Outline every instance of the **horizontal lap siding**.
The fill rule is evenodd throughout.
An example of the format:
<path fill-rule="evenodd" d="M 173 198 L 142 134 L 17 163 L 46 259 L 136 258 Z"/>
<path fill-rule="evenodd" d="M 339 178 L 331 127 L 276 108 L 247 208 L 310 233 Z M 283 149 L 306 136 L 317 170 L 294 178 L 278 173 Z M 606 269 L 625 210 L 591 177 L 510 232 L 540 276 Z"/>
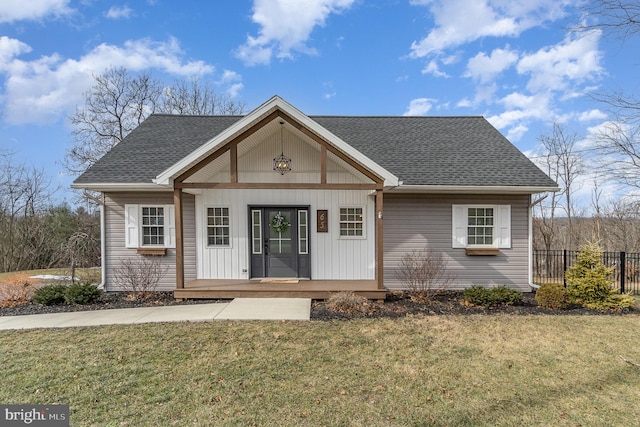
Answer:
<path fill-rule="evenodd" d="M 110 193 L 105 195 L 105 240 L 106 290 L 111 291 L 123 290 L 116 287 L 112 270 L 119 264 L 121 259 L 142 257 L 137 254 L 135 249 L 125 248 L 125 229 L 124 208 L 125 204 L 135 204 L 154 205 L 173 204 L 173 193 Z M 193 195 L 183 194 L 185 266 L 185 281 L 196 280 L 195 222 L 195 204 Z M 159 258 L 162 264 L 167 267 L 167 273 L 158 286 L 157 290 L 172 291 L 176 286 L 175 263 L 175 249 L 167 249 L 167 255 Z"/>
<path fill-rule="evenodd" d="M 528 227 L 529 195 L 503 196 L 462 195 L 458 196 L 418 195 L 395 195 L 389 194 L 385 196 L 384 217 L 384 255 L 385 287 L 392 289 L 400 289 L 405 286 L 397 279 L 398 266 L 405 253 L 426 248 L 443 253 L 449 271 L 457 278 L 450 288 L 459 289 L 474 285 L 494 286 L 501 285 L 524 291 L 530 291 L 528 280 L 528 258 L 529 250 Z M 500 249 L 499 256 L 467 256 L 464 249 L 452 248 L 452 204 L 511 204 L 511 229 L 512 247 L 508 249 Z"/>

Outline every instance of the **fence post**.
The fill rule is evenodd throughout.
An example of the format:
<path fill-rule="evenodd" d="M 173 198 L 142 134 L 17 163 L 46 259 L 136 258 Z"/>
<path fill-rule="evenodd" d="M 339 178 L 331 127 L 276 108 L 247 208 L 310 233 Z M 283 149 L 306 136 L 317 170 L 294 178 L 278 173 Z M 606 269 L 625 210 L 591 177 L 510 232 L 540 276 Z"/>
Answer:
<path fill-rule="evenodd" d="M 622 295 L 625 291 L 626 268 L 626 254 L 623 250 L 622 252 L 621 250 L 619 259 L 620 265 L 620 292 Z"/>
<path fill-rule="evenodd" d="M 566 279 L 567 261 L 567 249 L 564 249 L 563 252 L 563 284 L 566 289 Z"/>

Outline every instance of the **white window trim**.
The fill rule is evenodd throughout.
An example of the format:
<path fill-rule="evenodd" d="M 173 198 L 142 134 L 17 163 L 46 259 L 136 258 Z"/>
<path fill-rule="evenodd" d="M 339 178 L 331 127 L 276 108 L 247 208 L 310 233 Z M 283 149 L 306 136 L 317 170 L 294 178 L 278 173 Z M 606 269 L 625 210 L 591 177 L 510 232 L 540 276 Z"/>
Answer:
<path fill-rule="evenodd" d="M 222 205 L 207 205 L 204 209 L 204 235 L 206 248 L 214 249 L 219 248 L 232 248 L 232 241 L 233 231 L 232 224 L 233 226 L 232 215 L 232 210 L 230 206 Z M 209 227 L 208 222 L 208 209 L 214 209 L 217 208 L 224 208 L 228 209 L 229 215 L 229 226 L 228 224 L 229 232 L 229 244 L 225 245 L 213 245 L 209 244 L 209 240 L 208 231 Z"/>
<path fill-rule="evenodd" d="M 452 248 L 511 248 L 511 205 L 474 204 L 458 205 L 454 204 L 452 207 Z M 494 218 L 494 241 L 492 245 L 469 245 L 467 241 L 468 239 L 467 229 L 468 225 L 468 208 L 493 208 L 495 213 Z"/>
<path fill-rule="evenodd" d="M 125 248 L 175 248 L 176 241 L 175 234 L 175 213 L 173 204 L 125 204 L 124 210 L 125 218 Z M 162 207 L 164 216 L 164 245 L 144 245 L 142 236 L 143 232 L 142 221 L 142 208 L 155 208 Z"/>
<path fill-rule="evenodd" d="M 306 209 L 300 209 L 297 213 L 298 219 L 297 217 L 298 223 L 298 254 L 303 255 L 309 255 L 309 211 Z M 306 217 L 306 222 L 304 226 L 306 233 L 306 237 L 302 238 L 301 235 L 301 230 L 303 226 L 301 224 L 301 215 L 303 212 Z M 305 246 L 304 252 L 300 250 L 300 244 L 304 238 Z"/>
<path fill-rule="evenodd" d="M 338 205 L 337 220 L 337 231 L 339 239 L 350 240 L 365 240 L 367 233 L 366 221 L 367 215 L 366 210 L 366 206 L 362 205 Z M 358 208 L 362 209 L 362 236 L 345 236 L 341 235 L 341 209 L 348 209 L 351 208 Z"/>

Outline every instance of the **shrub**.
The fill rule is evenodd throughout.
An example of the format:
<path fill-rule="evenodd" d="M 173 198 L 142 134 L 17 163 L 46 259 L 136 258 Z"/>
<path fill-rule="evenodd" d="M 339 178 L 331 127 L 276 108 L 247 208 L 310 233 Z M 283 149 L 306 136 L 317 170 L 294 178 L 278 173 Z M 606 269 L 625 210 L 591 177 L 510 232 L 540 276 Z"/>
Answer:
<path fill-rule="evenodd" d="M 433 293 L 445 288 L 455 280 L 455 275 L 447 270 L 447 262 L 443 257 L 443 253 L 435 253 L 430 249 L 425 249 L 418 251 L 415 250 L 404 254 L 399 264 L 396 276 L 413 294 L 412 299 L 423 302 L 428 300 L 432 297 Z"/>
<path fill-rule="evenodd" d="M 45 305 L 49 305 L 60 304 L 65 302 L 65 292 L 67 289 L 67 285 L 49 285 L 41 287 L 35 290 L 32 300 L 33 301 L 39 304 Z"/>
<path fill-rule="evenodd" d="M 352 315 L 361 315 L 365 316 L 369 314 L 373 311 L 373 307 L 367 298 L 356 294 L 351 291 L 345 291 L 332 294 L 327 301 L 327 308 L 332 311 L 335 312 Z"/>
<path fill-rule="evenodd" d="M 128 292 L 133 299 L 143 299 L 149 297 L 151 292 L 155 291 L 156 288 L 161 279 L 166 275 L 168 268 L 160 263 L 157 257 L 142 257 L 120 259 L 120 263 L 114 270 L 114 279 L 117 286 Z"/>
<path fill-rule="evenodd" d="M 602 251 L 597 244 L 592 242 L 582 246 L 578 255 L 576 263 L 568 269 L 565 275 L 569 297 L 571 301 L 584 307 L 597 310 L 618 310 L 632 308 L 635 299 L 630 295 L 616 295 L 612 286 L 613 282 L 610 278 L 613 272 L 614 267 L 606 267 L 602 261 Z"/>
<path fill-rule="evenodd" d="M 569 304 L 569 299 L 567 290 L 562 284 L 550 283 L 542 285 L 536 292 L 535 298 L 539 306 L 556 310 L 562 310 L 567 308 Z"/>
<path fill-rule="evenodd" d="M 89 283 L 81 284 L 76 283 L 68 286 L 64 294 L 65 301 L 69 304 L 88 304 L 95 301 L 102 294 L 101 290 L 97 288 L 97 286 Z"/>
<path fill-rule="evenodd" d="M 523 298 L 522 293 L 516 290 L 510 289 L 503 285 L 501 286 L 489 288 L 475 285 L 464 290 L 463 295 L 464 301 L 469 304 L 488 308 L 503 305 L 517 305 L 522 303 Z"/>
<path fill-rule="evenodd" d="M 0 286 L 0 307 L 10 307 L 25 304 L 29 301 L 34 291 L 34 287 L 32 279 L 26 274 L 18 273 L 20 274 L 15 274 L 3 280 L 3 282 Z"/>

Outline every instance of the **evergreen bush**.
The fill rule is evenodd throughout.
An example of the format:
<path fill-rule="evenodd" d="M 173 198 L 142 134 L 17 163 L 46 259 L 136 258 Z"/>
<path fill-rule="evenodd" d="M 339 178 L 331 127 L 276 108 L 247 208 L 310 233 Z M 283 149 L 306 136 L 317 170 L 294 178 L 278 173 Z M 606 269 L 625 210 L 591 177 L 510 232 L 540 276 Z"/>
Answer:
<path fill-rule="evenodd" d="M 614 271 L 614 267 L 606 267 L 602 261 L 602 251 L 596 243 L 591 242 L 583 245 L 578 255 L 576 263 L 567 270 L 565 277 L 570 301 L 588 308 L 598 310 L 618 310 L 632 308 L 635 299 L 630 295 L 617 295 L 612 285 L 613 281 L 611 277 Z"/>
<path fill-rule="evenodd" d="M 562 310 L 567 308 L 569 304 L 569 298 L 567 290 L 562 284 L 552 283 L 548 283 L 542 285 L 536 292 L 535 298 L 539 306 L 556 310 Z"/>
<path fill-rule="evenodd" d="M 497 287 L 489 288 L 476 285 L 463 290 L 463 295 L 464 301 L 470 304 L 487 308 L 502 305 L 517 305 L 522 303 L 523 297 L 521 292 L 507 287 L 503 285 Z"/>
<path fill-rule="evenodd" d="M 82 284 L 77 283 L 68 286 L 65 292 L 64 297 L 65 301 L 69 304 L 88 304 L 93 302 L 99 298 L 102 293 L 102 291 L 96 287 L 98 286 L 88 283 Z"/>
<path fill-rule="evenodd" d="M 49 305 L 60 304 L 65 302 L 65 292 L 68 286 L 59 284 L 57 285 L 51 285 L 43 286 L 35 290 L 32 300 L 33 301 L 39 304 L 45 305 Z"/>

